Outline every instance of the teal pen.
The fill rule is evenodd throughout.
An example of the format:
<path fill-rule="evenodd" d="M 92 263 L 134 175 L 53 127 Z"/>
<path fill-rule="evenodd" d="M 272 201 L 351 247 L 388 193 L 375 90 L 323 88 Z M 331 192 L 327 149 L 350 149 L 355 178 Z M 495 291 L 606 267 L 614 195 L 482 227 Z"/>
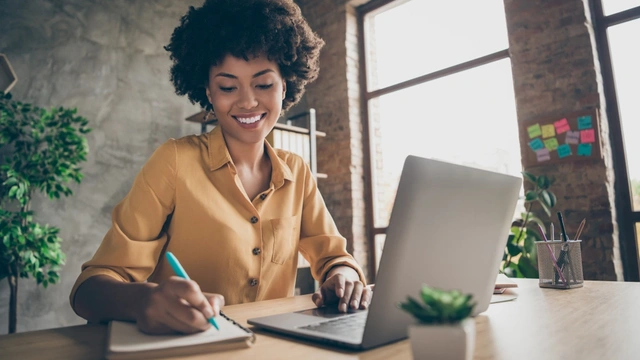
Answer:
<path fill-rule="evenodd" d="M 169 263 L 173 270 L 176 274 L 178 276 L 185 279 L 190 280 L 189 276 L 181 265 L 176 257 L 170 252 L 166 252 L 166 256 Z M 219 331 L 219 327 L 214 317 L 212 317 L 208 319 L 209 323 L 214 326 Z"/>

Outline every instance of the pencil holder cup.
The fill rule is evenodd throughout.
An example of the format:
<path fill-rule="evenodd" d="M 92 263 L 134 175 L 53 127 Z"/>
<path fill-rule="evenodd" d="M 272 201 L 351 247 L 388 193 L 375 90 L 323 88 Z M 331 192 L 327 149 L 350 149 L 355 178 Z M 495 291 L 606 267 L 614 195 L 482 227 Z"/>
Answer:
<path fill-rule="evenodd" d="M 539 286 L 546 288 L 566 289 L 582 287 L 584 283 L 581 253 L 581 240 L 570 240 L 566 241 L 545 241 L 536 242 L 538 259 L 539 281 Z"/>

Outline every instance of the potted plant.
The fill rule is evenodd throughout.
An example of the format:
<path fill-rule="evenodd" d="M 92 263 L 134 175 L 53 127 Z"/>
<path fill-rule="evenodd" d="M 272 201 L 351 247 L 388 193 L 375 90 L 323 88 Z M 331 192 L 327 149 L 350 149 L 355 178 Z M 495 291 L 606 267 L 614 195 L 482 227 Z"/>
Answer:
<path fill-rule="evenodd" d="M 65 258 L 61 248 L 62 239 L 58 236 L 59 228 L 34 222 L 34 213 L 31 209 L 31 201 L 37 192 L 43 193 L 51 199 L 72 195 L 72 190 L 67 186 L 71 180 L 79 184 L 83 177 L 79 163 L 86 161 L 88 150 L 87 141 L 84 135 L 90 131 L 87 119 L 76 115 L 76 109 L 54 108 L 49 110 L 12 100 L 11 95 L 0 92 L 0 280 L 7 277 L 10 287 L 9 333 L 15 333 L 17 322 L 17 309 L 18 279 L 33 277 L 37 283 L 45 287 L 58 281 L 60 268 L 64 263 Z"/>
<path fill-rule="evenodd" d="M 521 218 L 514 220 L 508 238 L 504 253 L 500 271 L 509 277 L 526 278 L 538 278 L 539 274 L 537 266 L 538 262 L 537 257 L 536 242 L 542 240 L 539 233 L 538 224 L 544 229 L 545 227 L 543 221 L 531 211 L 534 204 L 537 202 L 547 215 L 551 215 L 550 209 L 556 205 L 556 195 L 549 189 L 554 180 L 544 175 L 537 176 L 525 171 L 522 172 L 524 180 L 532 185 L 532 189 L 526 191 L 524 200 L 525 204 L 525 212 L 521 214 Z"/>
<path fill-rule="evenodd" d="M 408 331 L 414 359 L 434 359 L 467 360 L 472 359 L 475 345 L 475 320 L 469 317 L 475 305 L 472 301 L 472 295 L 464 294 L 456 290 L 447 291 L 423 285 L 421 291 L 422 303 L 408 295 L 406 302 L 398 304 L 400 308 L 415 317 L 417 323 L 410 326 Z"/>

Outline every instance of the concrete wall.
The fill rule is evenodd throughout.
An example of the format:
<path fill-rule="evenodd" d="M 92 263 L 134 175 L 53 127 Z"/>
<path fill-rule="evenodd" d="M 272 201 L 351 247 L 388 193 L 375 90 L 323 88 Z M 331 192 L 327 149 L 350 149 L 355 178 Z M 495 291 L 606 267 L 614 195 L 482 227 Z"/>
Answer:
<path fill-rule="evenodd" d="M 162 46 L 167 44 L 172 31 L 190 5 L 200 5 L 202 0 L 177 1 L 167 0 L 144 1 L 52 0 L 1 0 L 0 7 L 0 52 L 6 54 L 20 79 L 12 92 L 15 99 L 41 106 L 77 107 L 80 114 L 88 118 L 94 131 L 89 134 L 90 156 L 84 166 L 85 180 L 78 186 L 74 186 L 74 196 L 54 202 L 41 198 L 35 199 L 34 208 L 38 221 L 60 227 L 67 263 L 62 272 L 60 283 L 44 289 L 31 280 L 20 279 L 18 332 L 79 324 L 84 322 L 72 312 L 67 299 L 82 263 L 90 258 L 110 225 L 110 213 L 114 205 L 125 196 L 136 174 L 154 149 L 169 138 L 200 132 L 198 125 L 185 124 L 184 118 L 199 110 L 183 98 L 176 96 L 169 80 L 170 59 Z M 9 292 L 7 280 L 0 281 L 0 333 L 7 333 Z"/>

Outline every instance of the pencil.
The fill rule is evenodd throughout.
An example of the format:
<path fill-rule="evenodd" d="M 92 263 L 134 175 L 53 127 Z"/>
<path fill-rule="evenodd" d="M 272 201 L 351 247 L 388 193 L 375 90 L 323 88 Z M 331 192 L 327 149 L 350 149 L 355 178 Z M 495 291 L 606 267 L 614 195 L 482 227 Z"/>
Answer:
<path fill-rule="evenodd" d="M 582 232 L 586 223 L 586 218 L 584 218 L 581 222 L 579 226 L 576 234 L 574 238 L 574 240 L 578 240 L 579 239 Z"/>

